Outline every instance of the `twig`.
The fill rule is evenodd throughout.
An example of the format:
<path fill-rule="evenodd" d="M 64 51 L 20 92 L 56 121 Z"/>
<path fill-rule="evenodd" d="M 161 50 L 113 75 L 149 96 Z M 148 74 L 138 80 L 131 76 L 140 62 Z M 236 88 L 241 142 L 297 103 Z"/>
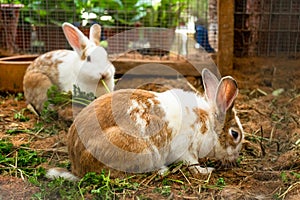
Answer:
<path fill-rule="evenodd" d="M 288 101 L 289 103 L 300 97 L 300 94 L 297 94 L 296 96 L 288 100 L 290 101 Z"/>
<path fill-rule="evenodd" d="M 261 94 L 265 96 L 267 96 L 267 93 L 264 91 L 258 88 L 253 90 L 249 93 L 250 96 L 254 94 L 256 91 Z"/>
<path fill-rule="evenodd" d="M 269 140 L 269 144 L 272 143 L 273 136 L 275 128 L 275 126 L 273 126 L 270 134 Z"/>
<path fill-rule="evenodd" d="M 26 149 L 26 150 L 41 151 L 50 152 L 54 152 L 67 153 L 67 150 L 63 149 L 65 148 L 57 149 L 59 148 L 45 149 L 37 149 L 21 146 L 18 148 Z"/>
<path fill-rule="evenodd" d="M 199 199 L 199 197 L 183 196 L 179 195 L 181 196 L 177 195 L 176 196 L 181 198 L 178 199 Z M 177 199 L 176 197 L 175 199 Z"/>
<path fill-rule="evenodd" d="M 144 184 L 147 185 L 158 175 L 158 172 L 157 172 L 151 176 L 149 180 Z M 143 180 L 142 183 L 144 182 Z"/>
<path fill-rule="evenodd" d="M 180 168 L 179 170 L 184 177 L 188 183 L 190 186 L 191 184 L 191 182 L 189 180 L 182 171 Z"/>
<path fill-rule="evenodd" d="M 23 175 L 23 171 L 20 169 L 18 169 L 16 170 L 20 172 L 21 179 L 24 181 L 25 181 L 25 179 Z"/>
<path fill-rule="evenodd" d="M 167 200 L 171 200 L 174 199 L 174 193 L 172 192 L 167 199 Z"/>
<path fill-rule="evenodd" d="M 30 140 L 31 143 L 32 139 L 36 137 L 37 138 L 41 139 L 45 139 L 46 137 L 41 136 L 37 135 L 43 130 L 44 130 L 44 127 L 43 127 L 36 132 L 37 133 L 28 132 L 26 133 L 33 136 Z"/>
<path fill-rule="evenodd" d="M 282 196 L 284 200 L 286 194 L 290 191 L 298 184 L 300 184 L 300 180 L 299 182 L 297 182 L 289 186 L 287 190 L 278 197 L 278 198 L 282 198 Z"/>
<path fill-rule="evenodd" d="M 291 117 L 296 124 L 297 125 L 299 125 L 299 122 L 297 121 L 298 117 L 293 115 L 292 113 L 291 116 Z"/>
<path fill-rule="evenodd" d="M 263 137 L 264 139 L 263 134 L 264 136 L 262 125 L 260 129 L 261 135 L 260 146 L 262 153 L 262 157 L 264 157 L 266 153 L 265 154 L 265 149 L 263 145 Z"/>
<path fill-rule="evenodd" d="M 276 77 L 277 79 L 276 75 L 276 71 L 277 69 L 273 64 L 273 69 L 271 82 L 272 86 L 275 79 Z"/>
<path fill-rule="evenodd" d="M 257 112 L 257 113 L 262 115 L 268 118 L 270 117 L 266 114 L 264 113 L 263 113 L 255 108 L 253 107 L 252 109 Z"/>
<path fill-rule="evenodd" d="M 47 164 L 50 164 L 51 163 L 54 156 L 54 152 L 50 155 L 52 156 L 48 159 Z"/>
<path fill-rule="evenodd" d="M 264 91 L 258 88 L 256 90 L 260 93 L 265 96 L 267 96 L 267 93 Z"/>
<path fill-rule="evenodd" d="M 180 164 L 171 171 L 172 174 L 173 172 L 173 174 L 177 172 L 183 165 L 183 163 Z"/>
<path fill-rule="evenodd" d="M 198 90 L 190 83 L 187 81 L 187 85 L 197 94 L 200 94 Z"/>
<path fill-rule="evenodd" d="M 18 165 L 18 151 L 16 151 L 15 162 L 14 168 L 17 169 Z M 16 169 L 15 175 L 17 178 L 17 171 Z"/>
<path fill-rule="evenodd" d="M 209 183 L 211 176 L 212 172 L 210 172 L 208 178 L 203 182 L 207 184 L 208 183 Z"/>

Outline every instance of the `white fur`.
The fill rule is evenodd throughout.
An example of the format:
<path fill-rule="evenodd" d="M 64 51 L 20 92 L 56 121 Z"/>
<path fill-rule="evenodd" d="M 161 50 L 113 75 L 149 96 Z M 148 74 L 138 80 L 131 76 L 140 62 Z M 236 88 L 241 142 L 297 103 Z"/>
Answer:
<path fill-rule="evenodd" d="M 55 60 L 62 61 L 62 63 L 58 65 L 59 75 L 59 81 L 60 85 L 59 86 L 62 90 L 67 91 L 73 91 L 73 87 L 74 81 L 78 75 L 79 73 L 77 69 L 76 67 L 75 69 L 77 59 L 73 59 L 78 56 L 76 52 L 67 50 L 65 51 L 58 51 L 53 54 L 53 58 L 51 59 Z"/>
<path fill-rule="evenodd" d="M 166 115 L 164 120 L 168 122 L 171 129 L 174 137 L 170 145 L 170 151 L 167 158 L 166 165 L 170 164 L 175 160 L 184 160 L 191 164 L 195 164 L 199 162 L 195 158 L 200 156 L 205 157 L 213 147 L 212 145 L 214 142 L 209 140 L 215 137 L 209 132 L 205 134 L 200 132 L 202 124 L 195 123 L 197 117 L 194 111 L 197 107 L 209 112 L 210 106 L 204 98 L 194 93 L 185 91 L 178 89 L 174 89 L 166 92 L 157 94 L 158 99 L 161 103 Z M 202 149 L 201 153 L 205 155 L 199 155 L 199 149 Z M 192 143 L 192 148 L 189 149 L 189 147 Z M 203 142 L 204 148 L 201 148 Z M 194 130 L 191 126 L 195 126 Z"/>
<path fill-rule="evenodd" d="M 60 88 L 65 91 L 73 91 L 73 86 L 75 85 L 79 87 L 83 91 L 88 93 L 92 92 L 97 97 L 106 93 L 108 93 L 101 82 L 98 86 L 98 82 L 105 76 L 105 81 L 110 91 L 113 91 L 114 87 L 114 78 L 115 68 L 108 59 L 106 50 L 102 47 L 94 43 L 93 38 L 90 38 L 90 40 L 80 32 L 77 28 L 72 25 L 68 23 L 63 23 L 63 29 L 66 26 L 71 28 L 77 34 L 80 41 L 85 45 L 85 49 L 76 49 L 72 44 L 74 43 L 73 38 L 68 38 L 66 33 L 69 29 L 65 30 L 64 29 L 67 39 L 73 48 L 73 51 L 67 50 L 60 50 L 56 51 L 53 55 L 52 60 L 57 60 L 58 65 L 59 77 Z M 82 54 L 90 57 L 91 61 L 82 60 Z"/>
<path fill-rule="evenodd" d="M 134 116 L 135 117 L 135 121 L 137 126 L 140 127 L 141 131 L 141 136 L 143 137 L 145 135 L 145 131 L 147 123 L 146 120 L 145 120 L 141 117 L 147 107 L 145 104 L 135 101 L 137 100 L 132 100 L 131 102 L 131 106 L 128 110 L 127 113 Z M 139 110 L 139 112 L 134 112 L 132 115 L 131 113 L 136 110 Z"/>
<path fill-rule="evenodd" d="M 235 119 L 238 125 L 240 130 L 243 132 L 244 132 L 242 125 L 238 116 L 237 117 L 237 113 L 235 109 L 233 107 L 234 116 L 235 114 Z M 242 136 L 242 141 L 244 138 L 244 134 L 242 134 L 243 138 Z"/>
<path fill-rule="evenodd" d="M 63 178 L 70 181 L 78 181 L 79 179 L 79 178 L 64 169 L 60 168 L 52 168 L 48 170 L 45 176 L 46 176 L 46 178 L 52 179 Z"/>

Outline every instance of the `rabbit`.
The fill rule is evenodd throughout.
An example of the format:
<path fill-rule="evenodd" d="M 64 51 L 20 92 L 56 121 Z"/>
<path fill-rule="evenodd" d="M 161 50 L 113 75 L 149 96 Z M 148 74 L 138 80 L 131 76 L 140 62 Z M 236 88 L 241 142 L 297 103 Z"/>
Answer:
<path fill-rule="evenodd" d="M 164 173 L 170 163 L 182 161 L 191 167 L 193 172 L 203 174 L 212 172 L 213 168 L 204 168 L 199 166 L 198 160 L 205 157 L 217 159 L 226 162 L 233 162 L 238 158 L 244 136 L 243 128 L 234 108 L 234 102 L 238 94 L 237 82 L 230 76 L 224 77 L 219 81 L 214 74 L 205 68 L 202 72 L 202 77 L 204 88 L 204 94 L 176 89 L 171 89 L 161 93 L 137 89 L 121 89 L 97 98 L 89 105 L 83 109 L 75 119 L 68 132 L 68 149 L 72 173 L 66 175 L 55 169 L 48 170 L 47 178 L 63 177 L 76 179 L 83 176 L 88 172 L 100 172 L 104 168 L 131 173 L 142 173 L 154 170 Z"/>
<path fill-rule="evenodd" d="M 99 46 L 100 42 L 101 27 L 97 24 L 95 24 L 90 28 L 89 39 L 76 27 L 69 23 L 65 22 L 62 26 L 63 31 L 69 43 L 73 50 L 56 50 L 45 53 L 34 60 L 26 70 L 23 81 L 23 85 L 24 95 L 29 105 L 30 103 L 39 114 L 42 111 L 44 103 L 47 99 L 47 91 L 52 85 L 56 85 L 62 91 L 73 91 L 73 86 L 77 85 L 81 91 L 88 93 L 92 92 L 97 98 L 107 92 L 104 86 L 100 80 L 103 79 L 111 92 L 114 88 L 114 79 L 115 69 L 112 63 L 108 60 L 108 56 L 106 51 L 103 47 Z"/>

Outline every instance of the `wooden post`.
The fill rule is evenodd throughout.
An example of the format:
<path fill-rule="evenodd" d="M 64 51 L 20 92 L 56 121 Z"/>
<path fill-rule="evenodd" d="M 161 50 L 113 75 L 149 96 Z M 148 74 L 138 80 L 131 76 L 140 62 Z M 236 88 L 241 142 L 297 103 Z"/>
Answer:
<path fill-rule="evenodd" d="M 217 64 L 220 71 L 221 75 L 224 75 L 224 73 L 229 71 L 230 72 L 233 68 L 233 61 L 234 39 L 234 0 L 218 0 L 218 45 Z"/>

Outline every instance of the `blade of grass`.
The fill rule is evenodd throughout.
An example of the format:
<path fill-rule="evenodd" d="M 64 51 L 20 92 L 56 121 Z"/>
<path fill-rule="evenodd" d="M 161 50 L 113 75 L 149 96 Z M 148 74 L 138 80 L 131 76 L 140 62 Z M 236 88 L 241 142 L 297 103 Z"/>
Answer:
<path fill-rule="evenodd" d="M 101 81 L 107 92 L 108 93 L 110 93 L 111 92 L 104 80 L 102 79 Z"/>

